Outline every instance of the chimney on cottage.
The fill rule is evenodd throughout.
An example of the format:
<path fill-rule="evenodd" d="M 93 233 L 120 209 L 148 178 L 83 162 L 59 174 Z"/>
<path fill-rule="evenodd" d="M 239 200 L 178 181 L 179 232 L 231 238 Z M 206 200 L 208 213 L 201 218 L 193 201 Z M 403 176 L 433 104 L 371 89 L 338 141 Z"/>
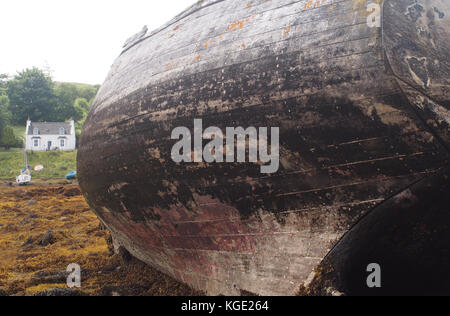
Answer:
<path fill-rule="evenodd" d="M 30 127 L 31 127 L 31 121 L 29 117 L 28 117 L 26 125 L 25 135 L 28 135 Z"/>

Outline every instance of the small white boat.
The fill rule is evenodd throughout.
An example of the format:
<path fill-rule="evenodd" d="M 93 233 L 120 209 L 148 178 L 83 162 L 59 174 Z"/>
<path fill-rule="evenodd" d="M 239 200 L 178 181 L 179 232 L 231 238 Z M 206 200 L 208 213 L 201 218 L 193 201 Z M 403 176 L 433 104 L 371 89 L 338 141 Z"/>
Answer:
<path fill-rule="evenodd" d="M 28 164 L 28 159 L 26 150 L 24 147 L 23 152 L 23 158 L 24 166 L 25 166 L 21 173 L 17 178 L 16 176 L 16 182 L 20 185 L 22 186 L 27 185 L 31 182 L 32 179 L 31 174 L 31 168 Z M 39 165 L 35 167 L 42 167 L 42 169 L 38 168 L 36 168 L 42 170 L 43 168 L 44 167 Z"/>
<path fill-rule="evenodd" d="M 16 178 L 16 182 L 20 185 L 26 185 L 30 183 L 31 181 L 31 175 L 27 174 L 21 174 Z"/>

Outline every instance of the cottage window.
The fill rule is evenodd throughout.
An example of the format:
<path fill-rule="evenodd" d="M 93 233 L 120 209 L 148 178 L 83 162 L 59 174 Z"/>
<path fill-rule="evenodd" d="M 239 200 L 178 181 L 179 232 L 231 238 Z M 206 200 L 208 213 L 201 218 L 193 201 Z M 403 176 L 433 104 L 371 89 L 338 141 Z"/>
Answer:
<path fill-rule="evenodd" d="M 33 146 L 35 147 L 39 147 L 39 139 L 34 139 L 33 142 Z"/>
<path fill-rule="evenodd" d="M 61 139 L 60 142 L 60 147 L 65 147 L 65 139 Z"/>
<path fill-rule="evenodd" d="M 38 128 L 34 128 L 33 131 L 33 135 L 39 135 L 39 129 Z"/>
<path fill-rule="evenodd" d="M 66 135 L 66 132 L 65 128 L 61 127 L 60 130 L 60 135 Z"/>

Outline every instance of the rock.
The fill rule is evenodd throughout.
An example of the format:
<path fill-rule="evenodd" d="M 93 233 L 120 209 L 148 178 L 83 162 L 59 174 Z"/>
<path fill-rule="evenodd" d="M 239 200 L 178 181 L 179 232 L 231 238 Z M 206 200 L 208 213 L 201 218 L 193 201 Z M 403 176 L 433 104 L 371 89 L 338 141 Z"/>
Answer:
<path fill-rule="evenodd" d="M 35 205 L 37 202 L 34 200 L 29 200 L 26 205 L 28 206 Z"/>
<path fill-rule="evenodd" d="M 125 264 L 129 263 L 132 259 L 132 256 L 124 247 L 120 246 L 117 251 L 117 253 L 119 256 L 122 262 Z"/>
<path fill-rule="evenodd" d="M 19 224 L 19 226 L 25 226 L 27 225 L 32 221 L 28 218 L 26 218 L 22 220 Z"/>
<path fill-rule="evenodd" d="M 102 270 L 102 272 L 106 273 L 110 272 L 114 272 L 116 270 L 117 266 L 113 264 L 112 265 L 108 265 L 103 267 Z"/>
<path fill-rule="evenodd" d="M 64 283 L 68 280 L 67 279 L 70 274 L 70 272 L 64 271 L 58 271 L 54 272 L 48 271 L 41 271 L 36 273 L 31 277 L 31 278 L 34 284 L 53 284 Z"/>
<path fill-rule="evenodd" d="M 54 193 L 59 194 L 63 194 L 65 190 L 64 191 L 64 187 L 61 186 L 61 187 L 56 188 L 54 191 Z"/>
<path fill-rule="evenodd" d="M 22 247 L 25 247 L 33 244 L 33 237 L 30 236 L 22 245 Z"/>
<path fill-rule="evenodd" d="M 39 255 L 30 253 L 26 253 L 24 254 L 19 254 L 17 257 L 18 260 L 27 260 L 31 258 L 35 258 Z"/>
<path fill-rule="evenodd" d="M 37 243 L 37 245 L 45 247 L 56 242 L 54 235 L 55 234 L 51 231 L 49 231 L 41 237 Z"/>
<path fill-rule="evenodd" d="M 63 288 L 55 288 L 51 289 L 36 293 L 34 296 L 43 297 L 62 297 L 66 296 L 69 297 L 86 296 L 80 291 L 75 289 Z"/>
<path fill-rule="evenodd" d="M 98 231 L 100 232 L 96 232 L 94 235 L 94 236 L 99 237 L 104 237 L 106 233 L 103 231 Z"/>
<path fill-rule="evenodd" d="M 75 188 L 66 189 L 63 194 L 64 196 L 68 197 L 72 197 L 81 195 L 81 192 L 79 188 L 75 187 Z"/>
<path fill-rule="evenodd" d="M 334 297 L 340 297 L 345 296 L 345 294 L 331 287 L 327 288 L 327 295 Z"/>
<path fill-rule="evenodd" d="M 24 226 L 30 224 L 34 218 L 35 219 L 39 217 L 35 214 L 32 214 L 22 220 L 19 224 L 20 226 Z"/>
<path fill-rule="evenodd" d="M 100 293 L 101 296 L 121 296 L 119 291 L 118 287 L 109 286 L 105 286 L 101 288 Z"/>
<path fill-rule="evenodd" d="M 65 217 L 69 216 L 67 215 L 72 215 L 76 213 L 75 211 L 71 210 L 65 210 L 61 212 L 61 215 Z M 57 211 L 59 211 L 58 209 Z"/>

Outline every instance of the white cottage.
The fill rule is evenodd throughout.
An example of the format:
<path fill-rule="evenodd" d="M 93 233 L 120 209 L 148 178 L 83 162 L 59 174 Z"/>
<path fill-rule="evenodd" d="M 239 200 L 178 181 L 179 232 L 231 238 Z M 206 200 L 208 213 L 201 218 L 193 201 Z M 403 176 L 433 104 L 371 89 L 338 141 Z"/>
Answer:
<path fill-rule="evenodd" d="M 55 122 L 49 123 L 45 122 L 41 123 L 35 123 L 28 120 L 26 128 L 26 150 L 37 151 L 62 150 L 66 151 L 75 150 L 76 148 L 76 142 L 75 125 L 74 121 L 67 123 L 61 123 Z"/>

